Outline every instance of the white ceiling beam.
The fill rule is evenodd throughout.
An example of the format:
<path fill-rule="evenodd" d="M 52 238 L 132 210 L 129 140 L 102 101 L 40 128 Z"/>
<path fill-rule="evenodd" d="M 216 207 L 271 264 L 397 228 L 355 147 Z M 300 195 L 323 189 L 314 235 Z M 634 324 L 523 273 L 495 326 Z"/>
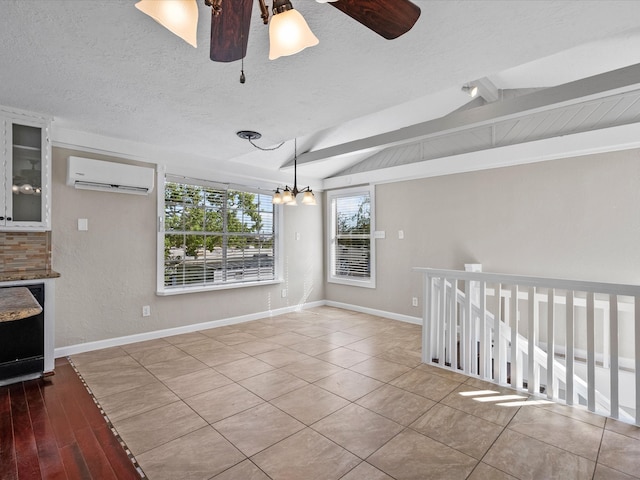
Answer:
<path fill-rule="evenodd" d="M 492 103 L 497 101 L 501 99 L 500 90 L 487 78 L 487 76 L 470 83 L 478 87 L 478 95 L 485 99 L 487 103 Z"/>
<path fill-rule="evenodd" d="M 602 153 L 640 148 L 640 123 L 636 123 L 592 131 L 550 138 L 519 144 L 511 145 L 428 160 L 371 171 L 362 172 L 325 179 L 322 186 L 326 190 L 362 184 L 378 184 L 396 182 L 438 176 L 513 166 Z"/>
<path fill-rule="evenodd" d="M 554 87 L 551 87 L 525 95 L 467 110 L 455 112 L 441 118 L 424 122 L 388 132 L 301 154 L 297 159 L 298 166 L 358 152 L 374 151 L 408 143 L 446 133 L 451 133 L 475 126 L 485 125 L 521 116 L 633 90 L 640 86 L 640 63 L 631 66 Z M 284 169 L 293 165 L 292 160 L 281 167 Z"/>

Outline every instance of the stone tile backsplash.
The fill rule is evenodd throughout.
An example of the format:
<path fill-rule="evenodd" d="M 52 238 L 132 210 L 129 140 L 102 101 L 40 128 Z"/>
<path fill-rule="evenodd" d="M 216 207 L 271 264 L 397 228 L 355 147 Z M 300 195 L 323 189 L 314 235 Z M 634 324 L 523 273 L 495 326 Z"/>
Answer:
<path fill-rule="evenodd" d="M 46 232 L 0 232 L 0 272 L 11 272 L 41 270 L 51 270 L 51 231 Z"/>

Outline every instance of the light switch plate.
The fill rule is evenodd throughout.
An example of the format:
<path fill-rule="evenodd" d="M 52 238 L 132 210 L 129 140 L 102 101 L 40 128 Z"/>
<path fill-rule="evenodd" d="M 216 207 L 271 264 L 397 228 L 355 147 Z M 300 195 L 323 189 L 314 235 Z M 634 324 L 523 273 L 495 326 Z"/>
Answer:
<path fill-rule="evenodd" d="M 88 219 L 84 218 L 79 218 L 78 221 L 78 230 L 81 231 L 88 231 Z"/>

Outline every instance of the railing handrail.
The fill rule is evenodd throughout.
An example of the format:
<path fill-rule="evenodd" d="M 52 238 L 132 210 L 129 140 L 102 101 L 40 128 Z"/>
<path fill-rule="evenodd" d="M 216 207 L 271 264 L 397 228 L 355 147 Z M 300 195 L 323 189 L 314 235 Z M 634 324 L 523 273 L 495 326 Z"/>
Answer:
<path fill-rule="evenodd" d="M 549 288 L 607 294 L 612 294 L 632 296 L 640 296 L 640 285 L 622 284 L 563 279 L 495 273 L 461 271 L 457 270 L 437 269 L 426 267 L 413 267 L 412 271 L 421 272 L 429 276 L 440 277 L 451 279 L 477 281 L 533 287 Z"/>

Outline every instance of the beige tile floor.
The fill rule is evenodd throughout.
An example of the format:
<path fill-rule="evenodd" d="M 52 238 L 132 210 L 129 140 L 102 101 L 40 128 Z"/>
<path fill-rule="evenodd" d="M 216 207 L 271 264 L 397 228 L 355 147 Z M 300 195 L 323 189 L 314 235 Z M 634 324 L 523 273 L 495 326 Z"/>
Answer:
<path fill-rule="evenodd" d="M 497 401 L 480 402 L 463 393 L 489 389 L 508 395 L 516 392 L 439 368 L 420 364 L 420 327 L 350 311 L 324 307 L 276 317 L 76 355 L 71 358 L 149 479 L 283 480 L 528 479 L 640 479 L 640 428 L 560 405 L 539 405 L 499 406 Z"/>

